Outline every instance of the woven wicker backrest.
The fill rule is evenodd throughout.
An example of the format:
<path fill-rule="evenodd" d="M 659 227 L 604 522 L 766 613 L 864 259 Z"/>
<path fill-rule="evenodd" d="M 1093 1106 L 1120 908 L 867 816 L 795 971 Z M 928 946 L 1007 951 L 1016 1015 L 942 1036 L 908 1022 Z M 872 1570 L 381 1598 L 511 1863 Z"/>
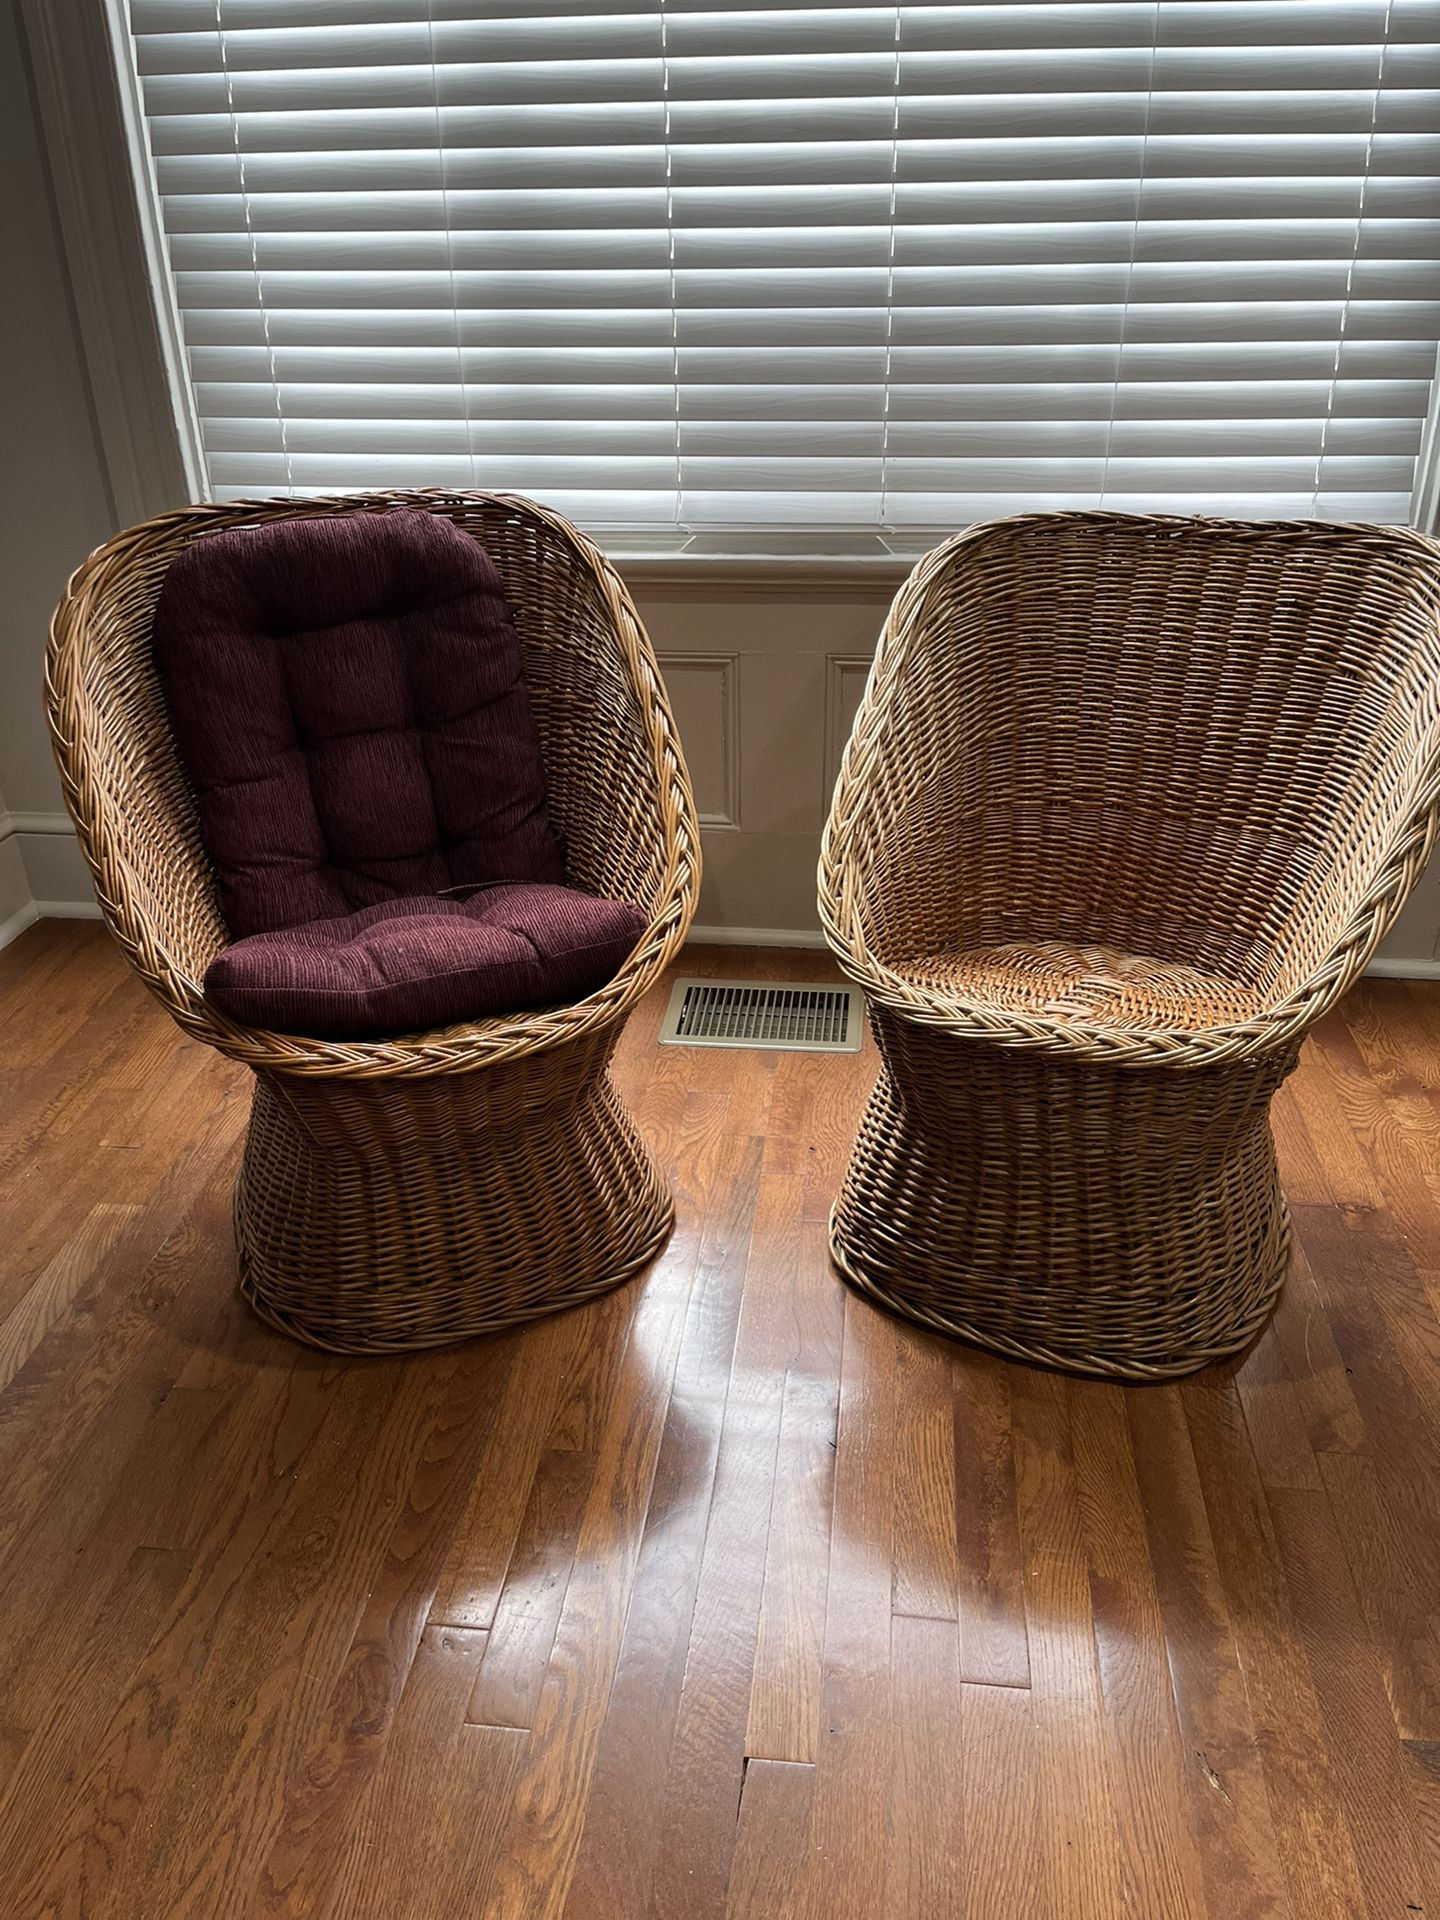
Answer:
<path fill-rule="evenodd" d="M 1354 527 L 1062 513 L 1020 517 L 962 534 L 922 562 L 894 605 L 836 794 L 829 864 L 866 946 L 884 961 L 1015 939 L 1089 941 L 1192 964 L 1266 987 L 1297 984 L 1319 965 L 1382 868 L 1434 801 L 1440 769 L 1440 549 L 1411 533 Z"/>
<path fill-rule="evenodd" d="M 107 542 L 74 576 L 54 620 L 48 669 L 50 708 L 62 778 L 107 918 L 147 979 L 185 1022 L 246 1057 L 256 1054 L 200 1003 L 197 982 L 226 939 L 188 785 L 179 766 L 151 653 L 153 611 L 164 574 L 181 547 L 211 531 L 293 515 L 411 506 L 445 514 L 484 544 L 502 577 L 525 648 L 527 677 L 544 753 L 552 821 L 564 837 L 569 874 L 582 887 L 628 898 L 656 917 L 655 937 L 642 948 L 644 972 L 684 935 L 698 882 L 697 838 L 688 780 L 652 652 L 621 582 L 594 546 L 558 515 L 515 495 L 403 493 L 197 506 L 141 524 Z M 638 961 L 611 996 L 628 1002 L 641 987 Z"/>

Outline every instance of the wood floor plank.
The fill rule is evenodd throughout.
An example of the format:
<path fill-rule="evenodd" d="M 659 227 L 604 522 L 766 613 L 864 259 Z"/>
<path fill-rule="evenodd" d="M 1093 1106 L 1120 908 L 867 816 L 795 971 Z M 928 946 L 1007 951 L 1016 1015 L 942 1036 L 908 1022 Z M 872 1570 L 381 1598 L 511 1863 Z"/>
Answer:
<path fill-rule="evenodd" d="M 1355 1132 L 1353 1123 L 1371 1096 L 1363 1074 L 1357 1075 L 1353 1055 L 1338 1011 L 1330 1013 L 1311 1034 L 1290 1081 L 1290 1092 L 1302 1111 L 1303 1124 L 1323 1174 L 1329 1197 L 1339 1204 L 1366 1207 L 1383 1206 L 1383 1195 L 1378 1176 Z"/>
<path fill-rule="evenodd" d="M 413 1920 L 452 1920 L 453 1916 L 478 1911 L 501 1872 L 502 1854 L 529 1747 L 529 1736 L 516 1730 L 465 1724 L 446 1761 L 449 1790 L 434 1799 L 442 1827 L 434 1853 L 437 1863 L 434 1883 L 425 1891 L 430 1903 Z M 422 1754 L 422 1765 L 434 1790 L 434 1754 Z"/>
<path fill-rule="evenodd" d="M 1303 1243 L 1297 1239 L 1293 1244 L 1290 1265 L 1271 1326 L 1283 1353 L 1311 1450 L 1317 1454 L 1329 1451 L 1365 1452 L 1369 1443 L 1365 1419 L 1355 1399 L 1351 1371 L 1338 1349 L 1313 1268 Z"/>
<path fill-rule="evenodd" d="M 605 1708 L 578 1856 L 565 1910 L 572 1920 L 623 1912 L 644 1915 L 651 1903 L 656 1860 L 667 1839 L 657 1813 L 668 1792 L 669 1755 L 683 1690 L 693 1613 L 699 1585 L 759 1183 L 761 1157 L 758 1141 L 714 1128 L 728 1117 L 728 1104 L 707 1093 L 693 1096 L 692 1121 L 679 1159 L 686 1192 L 700 1192 L 709 1171 L 710 1200 L 695 1236 L 693 1280 L 618 1658 Z"/>
<path fill-rule="evenodd" d="M 496 1851 L 528 1737 L 521 1731 L 466 1726 L 462 1715 L 485 1649 L 484 1631 L 431 1625 L 422 1634 L 391 1726 L 384 1769 L 373 1774 L 344 1840 L 333 1882 L 321 1906 L 296 1901 L 279 1910 L 317 1916 L 317 1920 L 347 1920 L 359 1914 L 379 1920 L 451 1920 L 451 1916 L 475 1911 L 494 1879 Z M 443 1777 L 446 1792 L 435 1790 Z"/>
<path fill-rule="evenodd" d="M 148 1650 L 139 1677 L 160 1703 L 147 1724 L 156 1757 L 153 1787 L 169 1809 L 166 1822 L 145 1821 L 140 1841 L 118 1861 L 111 1898 L 119 1912 L 144 1900 L 146 1888 L 177 1911 L 200 1911 L 235 1895 L 234 1881 L 257 1872 L 283 1804 L 286 1770 L 273 1756 L 307 1740 L 354 1630 L 353 1564 L 359 1561 L 367 1581 L 385 1538 L 373 1530 L 398 1480 L 413 1479 L 416 1435 L 412 1417 L 426 1394 L 421 1374 L 406 1382 L 398 1366 L 361 1372 L 325 1366 L 304 1354 L 287 1369 L 267 1373 L 268 1393 L 243 1403 L 223 1459 L 214 1523 L 192 1554 L 186 1584 Z"/>
<path fill-rule="evenodd" d="M 1107 1763 L 1118 1828 L 1123 1905 L 1127 1911 L 1205 1920 L 1206 1896 L 1189 1820 L 1189 1770 L 1183 1762 L 1166 1641 L 1132 1451 L 1125 1389 L 1091 1381 L 1073 1383 L 1070 1394 L 1072 1450 L 1090 1569 L 1090 1592 L 1107 1743 Z"/>
<path fill-rule="evenodd" d="M 125 1093 L 105 1086 L 89 1100 L 71 1129 L 52 1129 L 44 1145 L 7 1184 L 5 1260 L 0 1267 L 0 1310 L 8 1313 L 73 1231 L 76 1217 L 97 1203 L 131 1203 L 136 1193 L 159 1179 L 174 1160 L 174 1140 L 200 1130 L 224 1101 L 208 1050 L 193 1046 L 176 1054 L 165 1074 L 140 1093 Z"/>
<path fill-rule="evenodd" d="M 201 1344 L 198 1329 L 214 1302 L 199 1300 L 193 1281 L 197 1248 L 213 1244 L 216 1200 L 224 1207 L 247 1108 L 244 1101 L 217 1099 L 198 1124 L 173 1141 L 168 1166 L 151 1189 L 139 1195 L 139 1210 L 74 1299 L 69 1313 L 37 1346 L 0 1395 L 0 1553 L 19 1512 L 14 1499 L 18 1481 L 37 1488 L 62 1455 L 72 1456 L 88 1444 L 91 1420 L 118 1390 L 133 1393 L 139 1374 L 153 1379 L 152 1361 L 172 1379 L 179 1370 L 165 1349 L 172 1329 L 181 1343 Z M 9 1263 L 9 1254 L 0 1247 L 0 1265 Z M 63 1403 L 65 1419 L 52 1417 Z"/>
<path fill-rule="evenodd" d="M 1440 1540 L 1415 1525 L 1413 1509 L 1397 1511 L 1372 1457 L 1332 1453 L 1321 1458 L 1323 1478 L 1350 1575 L 1380 1667 L 1396 1728 L 1401 1738 L 1424 1744 L 1440 1740 Z"/>
<path fill-rule="evenodd" d="M 342 1911 L 371 1911 L 386 1915 L 445 1911 L 432 1905 L 429 1889 L 447 1867 L 438 1845 L 445 1824 L 446 1802 L 435 1795 L 436 1759 L 454 1753 L 464 1725 L 465 1708 L 486 1650 L 485 1631 L 433 1625 L 424 1628 L 406 1672 L 390 1733 L 388 1763 L 368 1797 L 363 1820 L 363 1868 L 357 1876 L 346 1875 L 334 1889 Z"/>
<path fill-rule="evenodd" d="M 298 1744 L 253 1903 L 255 1912 L 318 1912 L 367 1787 L 386 1760 L 387 1745 L 431 1604 L 435 1583 L 507 1371 L 514 1362 L 513 1352 L 500 1342 L 427 1357 L 417 1372 L 413 1431 L 419 1438 L 408 1479 L 376 1479 L 371 1488 L 373 1524 L 385 1547 L 374 1563 L 360 1613 L 329 1696 L 307 1739 Z M 458 1629 L 445 1646 L 477 1646 Z"/>
<path fill-rule="evenodd" d="M 845 1296 L 834 1284 L 823 1225 L 801 1218 L 790 1316 L 793 1338 L 785 1378 L 745 1748 L 751 1757 L 813 1762 L 819 1745 L 823 1657 Z"/>
<path fill-rule="evenodd" d="M 1325 1724 L 1292 1603 L 1267 1499 L 1250 1446 L 1242 1407 L 1232 1381 L 1214 1372 L 1187 1381 L 1182 1391 L 1193 1450 L 1264 1769 L 1269 1809 L 1295 1916 L 1366 1913 L 1364 1885 Z"/>
<path fill-rule="evenodd" d="M 1440 1458 L 1440 1408 L 1429 1400 L 1429 1363 L 1412 1352 L 1407 1367 L 1393 1335 L 1396 1296 L 1413 1294 L 1417 1274 L 1408 1252 L 1384 1212 L 1338 1209 L 1296 1208 L 1296 1228 L 1365 1432 L 1365 1450 L 1392 1461 L 1415 1487 L 1424 1486 Z"/>
<path fill-rule="evenodd" d="M 1268 1486 L 1319 1490 L 1323 1484 L 1305 1413 L 1290 1370 L 1278 1330 L 1272 1322 L 1246 1355 L 1235 1376 L 1246 1419 L 1247 1428 L 1263 1482 Z"/>
<path fill-rule="evenodd" d="M 1387 989 L 1384 1005 L 1387 1018 L 1393 1010 L 1401 1023 L 1396 1030 L 1403 1035 L 1405 1046 L 1414 1048 L 1417 1073 L 1421 1073 L 1430 1088 L 1440 1088 L 1440 997 L 1433 982 L 1407 981 L 1399 983 L 1403 990 L 1391 1001 Z M 1379 982 L 1365 982 L 1366 991 L 1378 986 Z"/>
<path fill-rule="evenodd" d="M 963 1723 L 958 1655 L 958 1633 L 952 1620 L 897 1616 L 891 1628 L 891 1723 L 895 1731 L 891 1761 L 884 1913 L 923 1916 L 925 1920 L 962 1920 L 966 1910 L 964 1787 L 962 1764 Z"/>
<path fill-rule="evenodd" d="M 12 1904 L 18 1913 L 97 1912 L 119 1851 L 130 1839 L 144 1785 L 152 1773 L 156 1703 L 143 1677 L 134 1678 L 146 1647 L 183 1585 L 187 1568 L 179 1555 L 141 1548 L 125 1563 L 111 1585 L 103 1633 L 95 1633 L 71 1669 L 68 1686 L 53 1690 L 11 1772 L 0 1801 L 0 1855 Z"/>
<path fill-rule="evenodd" d="M 578 1346 L 544 1437 L 545 1451 L 568 1450 L 592 1455 L 607 1422 L 628 1350 L 629 1336 L 639 1297 L 638 1289 L 621 1288 L 576 1310 Z"/>
<path fill-rule="evenodd" d="M 140 1211 L 138 1203 L 107 1203 L 91 1208 L 74 1232 L 0 1324 L 0 1392 L 15 1377 L 45 1337 L 63 1321 L 75 1300 L 109 1250 Z"/>
<path fill-rule="evenodd" d="M 817 1097 L 814 1112 L 815 1135 L 812 1152 L 807 1159 L 805 1179 L 805 1220 L 827 1226 L 878 1066 L 878 1056 L 872 1036 L 868 1035 L 860 1053 L 830 1056 L 831 1066 L 827 1072 L 825 1097 Z"/>
<path fill-rule="evenodd" d="M 960 1627 L 962 1680 L 981 1684 L 1029 1686 L 1030 1676 L 1025 1588 L 1017 1502 L 1009 1367 L 992 1356 L 961 1350 L 953 1360 L 954 1452 L 957 1553 L 957 1610 Z"/>
<path fill-rule="evenodd" d="M 814 1773 L 813 1765 L 755 1759 L 747 1764 L 726 1907 L 726 1920 L 778 1920 L 801 1910 L 809 1865 Z"/>
<path fill-rule="evenodd" d="M 1283 1189 L 1292 1204 L 1332 1204 L 1333 1198 L 1325 1171 L 1305 1122 L 1306 1110 L 1292 1081 L 1281 1086 L 1272 1102 L 1271 1117 Z"/>
<path fill-rule="evenodd" d="M 1052 1914 L 1077 1919 L 1122 1911 L 1121 1845 L 1111 1778 L 1102 1681 L 1095 1639 L 1089 1561 L 1074 1462 L 1068 1385 L 1062 1377 L 1021 1369 L 1013 1375 L 1017 1489 L 1026 1583 L 1030 1678 L 1039 1743 L 1041 1800 L 1052 1812 L 1043 1829 L 1046 1877 Z"/>
<path fill-rule="evenodd" d="M 817 1067 L 817 1056 L 800 1052 L 785 1052 L 777 1060 L 769 1092 L 765 1132 L 764 1162 L 767 1172 L 803 1178 L 817 1149 L 817 1108 L 828 1079 Z"/>
<path fill-rule="evenodd" d="M 42 922 L 8 950 L 5 1041 L 5 1062 L 10 1069 L 45 1065 L 83 1024 L 98 999 L 121 982 L 109 936 L 97 925 L 61 929 Z"/>
<path fill-rule="evenodd" d="M 644 1114 L 644 1129 L 661 1165 L 674 1177 L 680 1164 L 682 1136 L 689 1131 L 694 1116 L 688 1111 L 691 1094 L 691 1049 L 657 1045 L 657 1038 L 665 997 L 663 986 L 642 1003 L 627 1025 L 613 1064 L 613 1076 L 621 1096 Z M 683 1234 L 691 1214 L 682 1211 L 677 1218 L 677 1231 Z"/>
<path fill-rule="evenodd" d="M 6 1793 L 11 1778 L 31 1737 L 30 1731 L 13 1726 L 0 1725 L 0 1802 Z"/>
<path fill-rule="evenodd" d="M 1047 1876 L 1047 1849 L 1042 1840 L 1038 1786 L 1037 1738 L 1029 1689 L 968 1684 L 961 1686 L 959 1717 L 964 1853 L 965 1914 L 972 1920 L 1000 1914 L 1011 1920 L 1047 1920 L 1050 1910 Z"/>
<path fill-rule="evenodd" d="M 1440 1204 L 1440 1167 L 1433 1147 L 1440 1127 L 1440 1072 L 1432 1061 L 1435 1044 L 1429 1025 L 1415 1017 L 1414 1004 L 1401 982 L 1376 982 L 1340 1008 L 1330 1051 L 1343 1050 L 1348 1081 L 1353 1090 L 1346 1115 L 1390 1212 L 1416 1254 L 1435 1242 L 1435 1223 Z"/>
<path fill-rule="evenodd" d="M 1187 1776 L 1189 1814 L 1212 1920 L 1277 1920 L 1293 1913 L 1276 1839 L 1259 1740 L 1181 1396 L 1164 1391 L 1134 1394 L 1126 1401 L 1132 1448 L 1180 1732 L 1180 1760 Z"/>
<path fill-rule="evenodd" d="M 1424 1886 L 1423 1911 L 1429 1914 L 1440 1910 L 1440 1743 L 1403 1741 L 1400 1752 L 1420 1870 Z"/>
<path fill-rule="evenodd" d="M 46 1700 L 101 1620 L 113 1572 L 138 1548 L 169 1545 L 158 1519 L 172 1505 L 174 1485 L 190 1483 L 192 1458 L 201 1447 L 208 1408 L 200 1408 L 192 1396 L 174 1394 L 172 1376 L 184 1363 L 163 1341 L 151 1376 L 139 1367 L 94 1417 L 91 1469 L 76 1483 L 69 1449 L 47 1475 L 41 1461 L 16 1490 L 17 1527 L 0 1567 L 0 1692 L 23 1724 L 33 1724 L 27 1702 Z M 233 1446 L 237 1430 L 251 1442 L 271 1438 L 271 1420 L 295 1357 L 289 1354 L 264 1382 L 254 1381 L 233 1406 L 236 1424 L 213 1457 L 203 1486 L 218 1515 L 225 1515 L 247 1463 L 243 1445 Z"/>
<path fill-rule="evenodd" d="M 1364 1427 L 1378 1509 L 1369 1509 L 1363 1537 L 1357 1514 L 1347 1534 L 1353 1552 L 1362 1552 L 1364 1536 L 1381 1558 L 1369 1572 L 1373 1581 L 1388 1567 L 1393 1581 L 1385 1599 L 1372 1599 L 1372 1618 L 1386 1621 L 1383 1652 L 1399 1734 L 1418 1740 L 1440 1739 L 1440 1610 L 1432 1598 L 1440 1589 L 1440 1403 L 1429 1398 L 1429 1360 L 1416 1350 L 1426 1341 L 1427 1299 L 1415 1296 L 1417 1274 L 1386 1215 L 1298 1209 L 1298 1229 L 1320 1281 L 1319 1289 Z M 1339 1497 L 1357 1482 L 1336 1465 L 1326 1477 Z M 1409 1300 L 1414 1318 L 1408 1322 L 1397 1301 Z M 1415 1606 L 1406 1597 L 1412 1591 L 1425 1597 Z"/>
<path fill-rule="evenodd" d="M 469 1722 L 485 1725 L 530 1729 L 549 1659 L 573 1561 L 579 1529 L 595 1469 L 594 1455 L 559 1447 L 542 1456 L 530 1489 L 530 1498 L 466 1714 Z"/>
<path fill-rule="evenodd" d="M 1317 1698 L 1334 1775 L 1370 1913 L 1423 1911 L 1424 1891 L 1410 1819 L 1410 1808 L 1394 1729 L 1387 1724 L 1381 1674 L 1367 1635 L 1325 1494 L 1277 1488 L 1268 1495 L 1271 1514 L 1299 1636 Z"/>
<path fill-rule="evenodd" d="M 896 1375 L 894 1327 L 852 1294 L 847 1294 L 835 1476 L 834 1512 L 823 1667 L 821 1732 L 813 1808 L 811 1870 L 805 1887 L 807 1920 L 865 1920 L 884 1911 L 889 1810 L 884 1785 L 890 1776 L 895 1744 L 892 1724 L 891 1661 Z"/>
<path fill-rule="evenodd" d="M 858 1117 L 875 1065 L 873 1042 L 867 1042 L 862 1053 L 842 1055 L 781 1054 L 771 1086 L 765 1133 L 766 1166 L 769 1171 L 790 1173 L 807 1181 L 807 1197 L 832 1198 L 855 1134 Z M 810 969 L 810 977 L 819 980 L 840 977 L 827 961 Z M 824 1218 L 807 1206 L 807 1218 Z"/>
<path fill-rule="evenodd" d="M 773 1506 L 790 1331 L 780 1303 L 794 1296 L 801 1232 L 801 1187 L 793 1177 L 760 1171 L 746 1275 L 719 1440 L 681 1693 L 671 1742 L 662 1820 L 668 1839 L 655 1858 L 650 1905 L 655 1913 L 723 1914 L 746 1758 L 746 1744 L 766 1563 L 766 1534 Z"/>
<path fill-rule="evenodd" d="M 1440 1404 L 1440 1291 L 1435 1284 L 1435 1271 L 1420 1264 L 1422 1257 L 1440 1271 L 1440 1214 L 1436 1217 L 1437 1231 L 1424 1242 L 1420 1256 L 1388 1210 L 1338 1210 L 1338 1218 L 1354 1241 L 1353 1260 L 1337 1260 L 1335 1269 L 1347 1287 L 1347 1313 L 1330 1312 L 1338 1339 L 1362 1337 L 1369 1349 L 1363 1369 L 1350 1356 L 1351 1378 L 1357 1381 L 1356 1393 L 1364 1401 L 1382 1369 L 1392 1376 L 1412 1418 L 1419 1417 L 1439 1439 L 1440 1423 L 1435 1410 Z M 1301 1216 L 1307 1239 L 1313 1239 L 1318 1216 L 1310 1212 Z M 1374 1317 L 1371 1327 L 1364 1327 L 1367 1312 Z"/>
<path fill-rule="evenodd" d="M 98 926 L 85 926 L 79 930 L 64 921 L 45 918 L 30 927 L 23 936 L 0 949 L 0 992 L 8 1006 L 18 1009 L 20 993 L 37 974 L 60 964 L 79 947 L 89 944 L 106 945 L 103 934 Z"/>
<path fill-rule="evenodd" d="M 433 1600 L 431 1618 L 435 1624 L 490 1628 L 554 1415 L 581 1345 L 586 1324 L 579 1312 L 551 1316 L 524 1336 L 526 1363 L 511 1368 L 503 1393 L 488 1453 L 479 1465 L 465 1512 L 457 1528 Z"/>
<path fill-rule="evenodd" d="M 948 1341 L 897 1325 L 897 1445 L 893 1606 L 897 1614 L 957 1620 L 957 1593 L 959 1581 L 952 1347 Z"/>
<path fill-rule="evenodd" d="M 663 1261 L 650 1277 L 631 1331 L 630 1356 L 600 1447 L 546 1679 L 542 1687 L 492 1890 L 482 1911 L 496 1920 L 521 1912 L 545 1920 L 562 1913 L 575 1867 L 608 1694 L 614 1677 L 679 1346 L 693 1271 L 676 1274 Z"/>

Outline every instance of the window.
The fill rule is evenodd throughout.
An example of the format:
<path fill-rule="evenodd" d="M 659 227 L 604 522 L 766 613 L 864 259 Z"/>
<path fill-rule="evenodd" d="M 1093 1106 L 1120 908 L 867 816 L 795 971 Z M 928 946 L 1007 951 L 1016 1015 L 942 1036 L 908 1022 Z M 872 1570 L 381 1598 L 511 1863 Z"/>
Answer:
<path fill-rule="evenodd" d="M 595 529 L 888 534 L 897 545 L 1019 507 L 1087 505 L 1405 521 L 1440 340 L 1440 0 L 1022 0 L 1021 4 L 870 6 L 736 0 L 131 0 L 133 47 L 208 482 L 216 496 L 409 484 L 508 487 L 538 495 Z"/>

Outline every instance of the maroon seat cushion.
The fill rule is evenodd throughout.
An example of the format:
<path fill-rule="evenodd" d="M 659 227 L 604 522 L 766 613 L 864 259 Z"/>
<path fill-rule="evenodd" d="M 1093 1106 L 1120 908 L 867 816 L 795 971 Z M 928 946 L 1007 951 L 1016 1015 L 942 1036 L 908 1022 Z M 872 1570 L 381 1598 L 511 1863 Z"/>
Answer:
<path fill-rule="evenodd" d="M 202 836 L 218 876 L 221 911 L 233 936 L 252 935 L 464 884 L 508 880 L 563 881 L 562 852 L 549 823 L 541 752 L 522 671 L 521 648 L 495 567 L 478 543 L 441 514 L 403 509 L 274 521 L 202 537 L 183 551 L 166 574 L 155 613 L 153 644 L 179 754 L 196 791 Z"/>
<path fill-rule="evenodd" d="M 394 900 L 355 913 L 240 939 L 217 956 L 205 975 L 205 997 L 226 1016 L 244 1025 L 326 1038 L 360 1038 L 432 1028 L 467 1019 L 574 1000 L 611 978 L 645 931 L 646 917 L 627 902 L 592 897 L 569 887 L 531 884 L 488 888 L 464 900 L 425 897 Z"/>

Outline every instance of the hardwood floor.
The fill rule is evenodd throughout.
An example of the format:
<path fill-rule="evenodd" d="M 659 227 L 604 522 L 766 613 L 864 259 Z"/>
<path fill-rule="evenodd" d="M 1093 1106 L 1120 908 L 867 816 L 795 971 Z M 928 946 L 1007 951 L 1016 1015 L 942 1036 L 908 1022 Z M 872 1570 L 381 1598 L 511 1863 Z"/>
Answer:
<path fill-rule="evenodd" d="M 99 927 L 41 923 L 0 957 L 0 1916 L 474 1918 L 1063 1920 L 1440 1915 L 1440 988 L 1372 981 L 1324 1024 L 1275 1110 L 1299 1251 L 1277 1318 L 1246 1360 L 1168 1388 L 1124 1389 L 1006 1365 L 884 1318 L 840 1287 L 826 1263 L 825 1218 L 874 1058 L 658 1049 L 659 995 L 631 1023 L 618 1078 L 675 1174 L 680 1224 L 646 1280 L 530 1330 L 409 1361 L 331 1362 L 267 1332 L 236 1300 L 228 1210 L 247 1076 L 181 1036 L 143 995 Z M 686 970 L 814 977 L 829 968 L 817 955 L 691 952 Z"/>

